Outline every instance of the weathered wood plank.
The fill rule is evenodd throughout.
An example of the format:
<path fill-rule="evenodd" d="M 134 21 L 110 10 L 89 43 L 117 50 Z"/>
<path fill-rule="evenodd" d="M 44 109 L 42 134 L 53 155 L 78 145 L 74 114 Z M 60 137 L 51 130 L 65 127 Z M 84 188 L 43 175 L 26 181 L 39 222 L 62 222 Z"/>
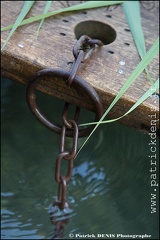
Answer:
<path fill-rule="evenodd" d="M 71 66 L 68 63 L 73 61 L 72 49 L 76 41 L 75 32 L 75 27 L 81 22 L 89 20 L 99 21 L 109 25 L 116 31 L 116 38 L 113 42 L 98 49 L 86 62 L 81 64 L 78 75 L 83 78 L 93 86 L 102 100 L 105 110 L 108 107 L 131 73 L 138 64 L 140 59 L 127 24 L 122 8 L 118 5 L 107 8 L 105 7 L 95 9 L 65 13 L 46 19 L 39 34 L 38 41 L 36 43 L 36 33 L 39 22 L 23 26 L 16 31 L 1 55 L 2 59 L 2 74 L 3 76 L 17 81 L 21 83 L 25 84 L 36 71 L 45 68 L 58 68 L 69 71 Z M 42 91 L 77 105 L 90 109 L 91 105 L 87 98 L 83 97 L 72 88 L 68 88 L 63 80 L 59 80 L 49 81 L 49 79 L 45 79 L 40 82 L 38 89 Z M 151 86 L 147 78 L 145 73 L 142 73 L 140 77 L 132 85 L 109 113 L 107 118 L 116 118 L 124 114 L 145 92 Z M 119 121 L 125 124 L 140 129 L 147 129 L 150 125 L 150 120 L 149 116 L 152 108 L 158 117 L 158 101 L 151 97 L 130 114 Z M 145 37 L 147 51 L 159 35 L 158 28 L 158 16 L 159 4 L 156 0 L 154 6 L 151 10 L 145 9 L 150 5 L 143 5 L 148 3 L 141 2 L 142 23 Z M 1 1 L 2 13 L 2 26 L 6 26 L 14 22 L 20 10 L 23 5 L 23 1 Z M 42 13 L 45 5 L 45 1 L 37 1 L 30 13 L 26 16 L 28 17 Z M 150 74 L 155 82 L 158 78 L 158 57 L 153 60 L 149 67 Z M 56 1 L 51 6 L 50 11 L 63 7 L 62 4 L 68 4 L 64 1 Z M 10 32 L 8 30 L 2 33 L 2 45 Z M 72 5 L 79 2 L 68 2 Z"/>

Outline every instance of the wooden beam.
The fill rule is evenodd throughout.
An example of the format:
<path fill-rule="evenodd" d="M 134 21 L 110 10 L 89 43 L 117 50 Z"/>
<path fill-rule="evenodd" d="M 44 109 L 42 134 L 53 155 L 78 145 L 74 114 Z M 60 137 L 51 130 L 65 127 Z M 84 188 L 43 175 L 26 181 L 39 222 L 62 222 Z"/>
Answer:
<path fill-rule="evenodd" d="M 140 61 L 140 59 L 122 9 L 121 5 L 104 7 L 82 11 L 69 12 L 61 14 L 45 19 L 44 23 L 39 33 L 38 40 L 36 43 L 36 32 L 38 28 L 39 22 L 37 22 L 18 28 L 1 54 L 2 60 L 2 76 L 19 82 L 23 84 L 27 83 L 35 72 L 41 69 L 50 68 L 62 69 L 68 71 L 70 70 L 70 63 L 74 60 L 72 49 L 77 40 L 76 37 L 82 34 L 87 34 L 94 35 L 94 31 L 102 31 L 101 36 L 109 42 L 101 48 L 96 49 L 91 58 L 82 63 L 77 74 L 92 85 L 101 98 L 104 108 L 107 109 L 121 88 Z M 79 106 L 86 108 L 91 109 L 91 102 L 72 88 L 68 88 L 63 80 L 55 80 L 46 78 L 42 80 L 37 88 L 41 91 Z M 148 90 L 151 85 L 144 72 L 143 72 L 112 109 L 106 118 L 116 118 L 122 115 Z M 158 100 L 152 97 L 150 97 L 131 113 L 120 120 L 121 123 L 142 130 L 149 130 L 151 124 L 149 115 L 153 109 L 158 119 Z M 159 34 L 158 29 L 158 6 L 159 2 L 154 0 L 155 6 L 149 9 L 151 2 L 141 1 L 141 7 L 142 23 L 146 44 L 147 51 L 156 40 Z M 13 24 L 23 5 L 23 1 L 1 1 L 2 13 L 2 27 Z M 37 1 L 26 18 L 42 13 L 45 5 L 45 1 Z M 154 82 L 158 79 L 158 57 L 152 61 L 149 67 L 149 71 Z M 58 9 L 64 5 L 67 5 L 66 1 L 56 1 L 52 3 L 50 11 Z M 2 45 L 7 38 L 9 31 L 4 31 L 2 34 Z M 96 26 L 97 22 L 102 22 L 105 27 L 101 29 L 101 25 Z M 69 5 L 77 4 L 79 1 L 70 1 Z M 87 21 L 94 21 L 96 22 L 90 22 L 86 29 Z M 158 123 L 156 128 L 160 129 Z M 116 32 L 116 38 L 113 36 Z"/>

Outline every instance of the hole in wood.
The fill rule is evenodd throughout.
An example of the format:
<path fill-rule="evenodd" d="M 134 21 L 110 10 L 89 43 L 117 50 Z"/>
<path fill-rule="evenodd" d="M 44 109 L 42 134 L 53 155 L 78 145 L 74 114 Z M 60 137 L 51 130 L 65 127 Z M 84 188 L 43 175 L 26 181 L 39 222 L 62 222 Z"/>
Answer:
<path fill-rule="evenodd" d="M 128 43 L 127 43 L 123 43 L 127 46 L 131 45 Z"/>
<path fill-rule="evenodd" d="M 84 14 L 87 14 L 87 12 L 85 11 L 81 12 Z"/>
<path fill-rule="evenodd" d="M 61 34 L 59 35 L 66 36 L 66 34 L 64 33 L 59 33 Z"/>
<path fill-rule="evenodd" d="M 112 18 L 112 16 L 110 15 L 106 15 L 107 18 Z"/>
<path fill-rule="evenodd" d="M 107 51 L 111 54 L 114 54 L 114 52 L 112 51 Z"/>
<path fill-rule="evenodd" d="M 64 19 L 61 21 L 66 22 L 70 22 L 68 20 Z"/>
<path fill-rule="evenodd" d="M 127 32 L 130 32 L 130 29 L 123 29 Z"/>
<path fill-rule="evenodd" d="M 116 32 L 112 27 L 107 24 L 97 21 L 91 20 L 87 20 L 89 21 L 84 21 L 79 23 L 75 26 L 74 31 L 76 38 L 77 39 L 78 39 L 83 35 L 87 35 L 92 38 L 101 40 L 105 45 L 112 43 L 116 38 Z"/>
<path fill-rule="evenodd" d="M 72 66 L 73 62 L 67 62 L 68 67 L 69 66 Z"/>

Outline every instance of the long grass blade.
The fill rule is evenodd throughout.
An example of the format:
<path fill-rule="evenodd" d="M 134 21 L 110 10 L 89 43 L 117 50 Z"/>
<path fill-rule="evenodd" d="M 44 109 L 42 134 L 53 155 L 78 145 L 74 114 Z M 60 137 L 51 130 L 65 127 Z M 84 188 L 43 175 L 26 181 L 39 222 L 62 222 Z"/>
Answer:
<path fill-rule="evenodd" d="M 77 154 L 77 156 L 87 142 L 94 132 L 104 119 L 108 113 L 120 98 L 130 86 L 137 78 L 143 71 L 146 67 L 153 59 L 158 53 L 159 51 L 159 38 L 157 38 L 157 39 L 150 49 L 149 50 L 145 55 L 134 71 L 132 73 L 125 84 L 123 86 L 113 101 L 109 107 L 103 115 L 92 131 L 83 144 Z"/>
<path fill-rule="evenodd" d="M 1 49 L 1 51 L 2 51 L 8 42 L 11 37 L 15 31 L 20 25 L 22 21 L 27 14 L 29 12 L 33 5 L 35 1 L 25 1 L 24 5 L 14 24 L 12 25 L 12 29 L 9 34 L 6 40 Z"/>
<path fill-rule="evenodd" d="M 140 5 L 139 1 L 125 1 L 124 3 L 123 1 L 122 7 L 124 12 L 129 26 L 135 43 L 139 54 L 141 58 L 142 59 L 146 53 L 145 41 L 143 32 L 142 28 L 140 10 Z M 150 81 L 153 85 L 153 80 L 152 80 L 148 70 L 147 67 L 145 70 Z"/>
<path fill-rule="evenodd" d="M 124 117 L 130 113 L 134 110 L 142 103 L 154 93 L 159 89 L 159 78 L 149 89 L 149 90 L 145 92 L 141 98 L 128 110 L 125 114 L 117 118 L 109 120 L 101 121 L 101 124 L 104 124 L 114 122 L 118 120 L 119 120 Z M 87 124 L 82 124 L 78 126 L 85 126 L 94 124 L 92 123 L 85 123 Z M 97 124 L 98 122 L 93 123 L 95 124 L 95 123 Z"/>
<path fill-rule="evenodd" d="M 43 14 L 47 13 L 53 1 L 46 1 L 46 6 L 45 6 Z M 36 37 L 36 41 L 38 38 L 38 36 L 40 29 L 41 28 L 44 21 L 44 17 L 43 19 L 41 19 L 37 32 Z"/>
<path fill-rule="evenodd" d="M 20 26 L 27 24 L 32 23 L 39 20 L 50 17 L 57 14 L 70 11 L 75 11 L 79 10 L 95 8 L 107 6 L 111 5 L 120 4 L 124 2 L 125 1 L 88 1 L 86 2 L 65 8 L 60 9 L 49 13 L 39 15 L 26 19 L 21 22 Z M 6 27 L 1 28 L 1 31 L 3 31 L 11 29 L 13 26 L 13 24 Z"/>
<path fill-rule="evenodd" d="M 146 67 L 153 59 L 158 53 L 159 51 L 159 38 L 157 38 L 157 39 L 150 49 L 149 50 L 141 61 L 136 68 L 132 73 L 125 84 L 123 86 L 111 104 L 105 113 L 102 118 L 104 119 L 108 113 L 111 109 L 130 86 L 137 78 L 142 72 Z M 102 121 L 102 120 L 103 119 L 99 120 Z"/>
<path fill-rule="evenodd" d="M 141 58 L 146 54 L 146 50 L 144 36 L 142 28 L 141 19 L 140 10 L 139 1 L 125 1 L 124 3 L 123 1 L 122 7 L 124 12 L 129 26 L 134 40 L 139 53 Z"/>

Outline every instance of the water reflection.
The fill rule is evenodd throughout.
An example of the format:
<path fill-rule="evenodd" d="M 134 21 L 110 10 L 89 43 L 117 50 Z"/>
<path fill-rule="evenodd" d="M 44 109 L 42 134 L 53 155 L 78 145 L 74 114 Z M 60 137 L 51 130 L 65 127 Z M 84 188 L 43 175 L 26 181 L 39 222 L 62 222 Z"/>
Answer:
<path fill-rule="evenodd" d="M 116 123 L 113 124 L 103 125 L 100 130 L 96 132 L 75 160 L 74 165 L 73 175 L 68 184 L 67 191 L 67 200 L 71 210 L 69 222 L 64 224 L 63 235 L 63 239 L 68 239 L 70 233 L 75 234 L 87 234 L 108 233 L 115 234 L 119 233 L 124 234 L 148 234 L 152 235 L 152 239 L 158 239 L 158 208 L 156 214 L 150 214 L 150 194 L 151 194 L 149 169 L 150 165 L 148 158 L 149 151 L 148 147 L 149 137 L 144 134 L 128 128 Z M 24 86 L 3 79 L 2 84 L 3 93 L 2 98 L 2 180 L 1 207 L 2 225 L 2 239 L 53 239 L 55 227 L 50 221 L 49 213 L 48 212 L 52 203 L 57 200 L 57 193 L 58 187 L 54 180 L 54 175 L 55 161 L 59 153 L 59 136 L 51 132 L 40 124 L 31 114 L 24 99 L 25 91 Z M 45 110 L 47 114 L 53 115 L 53 109 L 56 109 L 56 117 L 58 123 L 58 115 L 63 107 L 63 105 L 59 100 L 40 94 L 39 99 L 40 103 Z M 83 114 L 87 123 L 88 114 Z M 80 145 L 85 140 L 80 139 Z"/>

